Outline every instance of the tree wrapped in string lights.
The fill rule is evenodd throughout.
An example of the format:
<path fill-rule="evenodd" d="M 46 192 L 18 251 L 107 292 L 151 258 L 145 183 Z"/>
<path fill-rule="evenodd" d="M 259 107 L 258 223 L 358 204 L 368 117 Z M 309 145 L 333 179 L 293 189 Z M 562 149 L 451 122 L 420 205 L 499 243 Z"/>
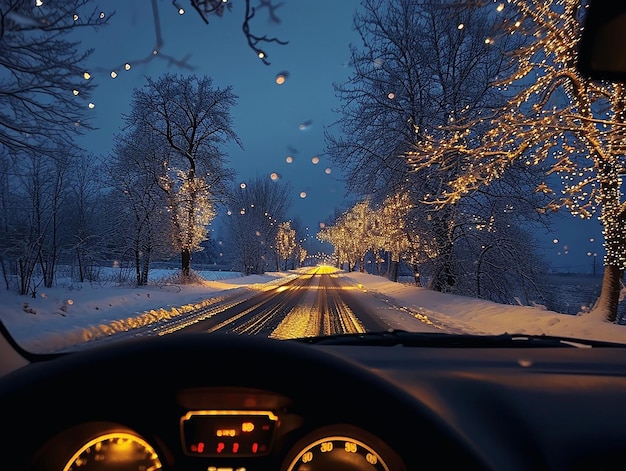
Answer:
<path fill-rule="evenodd" d="M 284 270 L 287 270 L 287 261 L 294 253 L 297 246 L 296 241 L 296 232 L 293 228 L 292 230 L 290 221 L 279 223 L 276 239 L 276 250 L 278 254 L 278 259 L 284 263 Z"/>
<path fill-rule="evenodd" d="M 388 196 L 374 212 L 374 235 L 376 248 L 387 252 L 389 257 L 389 279 L 392 281 L 397 281 L 399 264 L 401 257 L 407 253 L 411 247 L 410 239 L 407 228 L 407 219 L 413 206 L 408 193 L 404 192 Z"/>
<path fill-rule="evenodd" d="M 234 173 L 225 166 L 225 155 L 221 148 L 222 144 L 229 142 L 240 144 L 239 138 L 233 130 L 230 110 L 237 100 L 230 87 L 222 89 L 214 88 L 212 78 L 166 74 L 156 80 L 147 77 L 147 83 L 143 88 L 134 90 L 131 113 L 125 119 L 129 126 L 129 132 L 136 131 L 149 134 L 164 145 L 165 150 L 153 156 L 160 159 L 162 174 L 160 179 L 161 187 L 167 194 L 172 225 L 172 241 L 181 254 L 181 270 L 184 277 L 190 275 L 191 253 L 199 249 L 206 233 L 206 226 L 215 214 L 211 204 L 225 200 L 228 185 Z"/>
<path fill-rule="evenodd" d="M 495 82 L 509 97 L 508 103 L 488 116 L 483 116 L 467 126 L 443 126 L 431 132 L 410 156 L 415 170 L 441 164 L 451 155 L 466 156 L 463 172 L 449 182 L 446 191 L 434 202 L 446 206 L 454 203 L 464 196 L 492 184 L 513 166 L 540 168 L 544 173 L 544 179 L 533 191 L 549 196 L 549 202 L 538 211 L 547 212 L 563 209 L 580 218 L 590 218 L 598 213 L 604 229 L 605 267 L 602 292 L 592 312 L 612 322 L 616 320 L 621 276 L 626 265 L 626 203 L 621 201 L 621 175 L 624 171 L 624 152 L 626 144 L 625 98 L 622 84 L 590 81 L 582 77 L 575 68 L 578 43 L 586 9 L 584 0 L 511 0 L 506 3 L 487 3 L 486 7 L 506 12 L 500 37 L 520 36 L 524 38 L 523 44 L 511 53 L 516 67 L 513 73 Z M 497 45 L 499 37 L 484 39 Z"/>

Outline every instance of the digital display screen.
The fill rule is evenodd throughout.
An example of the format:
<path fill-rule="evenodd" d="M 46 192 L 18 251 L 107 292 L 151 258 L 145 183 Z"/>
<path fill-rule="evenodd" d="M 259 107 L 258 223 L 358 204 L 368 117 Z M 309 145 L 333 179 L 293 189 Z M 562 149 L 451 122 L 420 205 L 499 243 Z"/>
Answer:
<path fill-rule="evenodd" d="M 201 410 L 199 411 L 190 411 L 181 418 L 181 432 L 184 450 L 188 455 L 210 457 L 260 456 L 269 453 L 275 427 L 278 417 L 270 411 L 249 411 Z"/>

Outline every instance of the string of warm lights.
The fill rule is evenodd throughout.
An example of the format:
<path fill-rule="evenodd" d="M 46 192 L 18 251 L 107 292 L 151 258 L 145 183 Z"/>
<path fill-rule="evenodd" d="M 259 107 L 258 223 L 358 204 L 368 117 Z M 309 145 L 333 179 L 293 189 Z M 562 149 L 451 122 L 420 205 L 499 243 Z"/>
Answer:
<path fill-rule="evenodd" d="M 151 62 L 156 59 L 164 60 L 170 65 L 180 69 L 193 70 L 193 66 L 188 63 L 188 55 L 181 58 L 163 53 L 164 41 L 162 32 L 159 6 L 157 0 L 152 0 L 151 4 L 155 42 L 150 52 L 143 57 L 125 60 L 119 64 L 109 68 L 96 67 L 91 72 L 85 71 L 82 77 L 86 80 L 91 80 L 93 72 L 105 72 L 113 79 L 117 78 L 120 73 L 130 71 L 133 67 Z M 270 65 L 266 51 L 260 48 L 259 43 L 276 43 L 282 45 L 289 43 L 274 37 L 262 36 L 251 33 L 250 24 L 255 15 L 255 8 L 250 5 L 250 0 L 245 0 L 245 16 L 241 26 L 249 46 L 264 64 Z M 229 0 L 190 0 L 191 5 L 198 13 L 204 22 L 208 25 L 210 14 L 222 16 L 226 9 L 230 10 L 232 6 Z M 270 20 L 280 22 L 274 11 L 279 5 L 272 4 L 271 0 L 267 0 L 261 4 L 270 10 Z M 172 4 L 180 15 L 184 15 L 186 11 L 177 0 L 173 0 Z M 100 11 L 99 16 L 100 20 L 113 16 L 113 12 L 108 15 Z M 80 18 L 79 13 L 73 13 L 73 21 L 78 22 Z M 74 88 L 73 95 L 79 95 L 80 91 Z M 89 102 L 89 108 L 94 108 L 96 104 Z M 37 6 L 43 6 L 44 2 L 39 2 Z M 283 72 L 283 81 L 286 76 Z"/>

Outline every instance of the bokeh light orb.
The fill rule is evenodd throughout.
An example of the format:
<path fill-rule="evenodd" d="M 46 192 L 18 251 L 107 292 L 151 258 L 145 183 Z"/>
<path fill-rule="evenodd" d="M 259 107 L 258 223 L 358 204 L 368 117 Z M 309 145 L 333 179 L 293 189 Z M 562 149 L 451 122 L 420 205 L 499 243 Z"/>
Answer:
<path fill-rule="evenodd" d="M 279 85 L 281 85 L 285 83 L 289 75 L 288 72 L 284 71 L 282 71 L 277 74 L 275 78 L 275 83 Z"/>

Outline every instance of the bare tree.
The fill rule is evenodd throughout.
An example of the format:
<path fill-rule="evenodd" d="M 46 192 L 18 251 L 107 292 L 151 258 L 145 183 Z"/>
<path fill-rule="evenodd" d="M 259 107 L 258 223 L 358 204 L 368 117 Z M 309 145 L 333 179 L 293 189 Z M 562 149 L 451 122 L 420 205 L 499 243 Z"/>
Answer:
<path fill-rule="evenodd" d="M 121 241 L 118 245 L 122 255 L 130 253 L 135 275 L 135 281 L 138 286 L 147 284 L 150 265 L 153 258 L 158 255 L 171 255 L 176 247 L 172 243 L 171 215 L 168 209 L 168 195 L 162 190 L 162 180 L 167 171 L 162 162 L 168 160 L 168 149 L 163 140 L 141 129 L 136 129 L 131 134 L 118 136 L 113 152 L 106 161 L 106 167 L 112 191 L 110 195 L 110 204 L 117 208 L 115 216 L 117 231 L 115 235 Z"/>
<path fill-rule="evenodd" d="M 181 267 L 184 277 L 190 274 L 191 254 L 206 237 L 206 226 L 213 216 L 211 206 L 226 195 L 226 187 L 233 174 L 225 165 L 225 155 L 220 146 L 226 142 L 233 141 L 241 145 L 237 136 L 233 130 L 230 109 L 235 104 L 236 98 L 229 86 L 224 89 L 213 88 L 212 78 L 166 74 L 157 80 L 148 78 L 144 88 L 134 90 L 131 113 L 124 117 L 130 129 L 153 134 L 155 138 L 165 143 L 170 148 L 166 156 L 160 154 L 156 157 L 169 159 L 160 162 L 164 170 L 161 187 L 167 192 L 171 209 L 173 238 L 176 242 L 181 253 Z"/>
<path fill-rule="evenodd" d="M 87 113 L 90 93 L 93 87 L 85 74 L 85 61 L 92 51 L 81 51 L 80 42 L 69 38 L 70 33 L 78 28 L 99 27 L 107 21 L 108 16 L 87 0 L 72 0 L 60 2 L 26 2 L 22 0 L 5 0 L 0 6 L 0 68 L 4 71 L 0 76 L 0 144 L 8 152 L 26 151 L 38 154 L 51 154 L 59 146 L 70 146 L 76 133 L 88 127 Z"/>
<path fill-rule="evenodd" d="M 99 159 L 95 155 L 87 153 L 72 156 L 70 171 L 67 180 L 67 198 L 63 208 L 63 219 L 61 223 L 64 244 L 63 251 L 67 263 L 72 262 L 74 274 L 79 282 L 90 281 L 96 281 L 99 276 L 99 264 L 104 257 L 104 243 L 109 233 L 115 226 L 107 224 L 110 219 L 105 211 L 105 195 L 102 190 L 104 185 L 102 167 Z"/>
<path fill-rule="evenodd" d="M 286 220 L 286 213 L 289 208 L 291 199 L 291 185 L 278 182 L 274 182 L 267 178 L 257 177 L 232 189 L 228 204 L 228 211 L 225 224 L 230 251 L 235 254 L 236 263 L 245 275 L 264 273 L 268 267 L 275 267 L 277 262 L 273 260 L 276 254 L 276 240 L 279 229 L 279 222 Z"/>

